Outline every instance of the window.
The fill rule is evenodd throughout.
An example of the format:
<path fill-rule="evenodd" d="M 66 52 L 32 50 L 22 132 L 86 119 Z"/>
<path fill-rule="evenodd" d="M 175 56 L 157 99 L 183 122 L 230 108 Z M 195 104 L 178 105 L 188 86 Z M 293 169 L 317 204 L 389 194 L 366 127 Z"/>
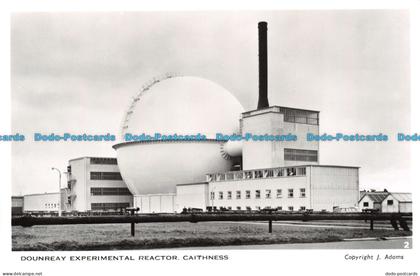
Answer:
<path fill-rule="evenodd" d="M 301 188 L 300 191 L 300 197 L 302 198 L 306 197 L 306 192 L 305 188 Z"/>
<path fill-rule="evenodd" d="M 305 211 L 306 209 L 306 207 L 305 206 L 301 206 L 300 209 L 301 211 Z"/>
<path fill-rule="evenodd" d="M 102 164 L 117 165 L 117 159 L 115 158 L 90 158 L 90 164 Z"/>
<path fill-rule="evenodd" d="M 284 175 L 283 170 L 284 169 L 280 168 L 278 169 L 274 169 L 274 175 L 278 177 L 280 177 Z"/>
<path fill-rule="evenodd" d="M 363 202 L 363 207 L 369 207 L 369 202 Z"/>
<path fill-rule="evenodd" d="M 261 194 L 260 190 L 256 190 L 255 193 L 255 197 L 256 199 L 260 199 L 261 195 Z"/>
<path fill-rule="evenodd" d="M 263 176 L 263 171 L 259 170 L 256 170 L 255 173 L 255 178 L 262 178 Z"/>
<path fill-rule="evenodd" d="M 255 206 L 256 211 L 257 210 L 261 210 L 261 207 L 259 206 Z"/>
<path fill-rule="evenodd" d="M 236 199 L 241 199 L 241 191 L 236 191 Z"/>
<path fill-rule="evenodd" d="M 251 191 L 250 190 L 246 190 L 246 199 L 250 199 L 251 197 Z"/>
<path fill-rule="evenodd" d="M 288 209 L 289 211 L 293 211 L 294 210 L 293 206 L 289 206 Z"/>
<path fill-rule="evenodd" d="M 218 199 L 221 200 L 223 199 L 223 192 L 219 192 L 219 196 Z"/>
<path fill-rule="evenodd" d="M 302 168 L 297 168 L 297 175 L 301 175 L 302 176 L 306 175 L 306 167 L 300 167 Z"/>
<path fill-rule="evenodd" d="M 215 194 L 216 193 L 212 192 L 210 194 L 210 199 L 213 200 L 215 199 Z"/>
<path fill-rule="evenodd" d="M 318 152 L 315 150 L 309 150 L 291 149 L 285 148 L 284 151 L 284 160 L 291 161 L 302 161 L 317 162 L 318 160 Z"/>
<path fill-rule="evenodd" d="M 393 200 L 387 200 L 387 205 L 393 205 Z"/>
<path fill-rule="evenodd" d="M 228 200 L 232 199 L 232 193 L 233 192 L 229 191 L 227 193 L 227 198 Z"/>
<path fill-rule="evenodd" d="M 229 210 L 232 210 L 232 207 L 230 206 L 226 208 Z"/>
<path fill-rule="evenodd" d="M 294 196 L 294 194 L 293 189 L 288 189 L 288 196 L 289 198 L 293 198 Z"/>
<path fill-rule="evenodd" d="M 90 172 L 90 179 L 93 180 L 122 180 L 121 174 L 118 172 Z"/>
<path fill-rule="evenodd" d="M 265 195 L 265 196 L 267 199 L 271 198 L 271 190 L 267 189 Z"/>
<path fill-rule="evenodd" d="M 114 210 L 126 208 L 130 206 L 130 204 L 128 203 L 91 203 L 91 210 Z"/>
<path fill-rule="evenodd" d="M 130 191 L 126 188 L 122 188 L 118 187 L 114 188 L 102 187 L 92 187 L 90 190 L 91 196 L 113 195 L 132 195 Z"/>
<path fill-rule="evenodd" d="M 279 211 L 283 210 L 282 209 L 282 206 L 278 206 L 277 209 Z"/>
<path fill-rule="evenodd" d="M 304 110 L 294 109 L 282 107 L 281 109 L 280 107 L 280 112 L 284 114 L 284 121 L 286 122 L 303 123 L 301 124 L 318 125 L 319 123 L 319 116 L 318 112 Z"/>
<path fill-rule="evenodd" d="M 237 210 L 241 210 L 241 207 L 239 206 L 236 207 Z"/>
<path fill-rule="evenodd" d="M 287 176 L 295 176 L 296 174 L 296 168 L 287 168 Z"/>
<path fill-rule="evenodd" d="M 276 197 L 279 198 L 283 197 L 282 196 L 282 189 L 277 189 L 277 193 Z"/>
<path fill-rule="evenodd" d="M 249 211 L 251 211 L 251 207 L 250 206 L 246 206 L 246 210 Z"/>

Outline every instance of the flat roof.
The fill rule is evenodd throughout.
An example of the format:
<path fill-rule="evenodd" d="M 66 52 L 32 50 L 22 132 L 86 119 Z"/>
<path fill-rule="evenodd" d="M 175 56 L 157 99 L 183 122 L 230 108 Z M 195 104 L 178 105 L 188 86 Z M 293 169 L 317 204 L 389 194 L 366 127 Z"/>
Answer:
<path fill-rule="evenodd" d="M 233 171 L 220 172 L 208 173 L 205 175 L 211 174 L 226 173 L 237 172 L 246 171 L 265 170 L 272 169 L 289 168 L 293 168 L 312 167 L 319 167 L 338 168 L 350 168 L 357 169 L 361 168 L 357 166 L 352 166 L 334 165 L 323 165 L 309 164 L 305 164 L 303 165 L 295 165 L 279 167 L 260 168 L 250 169 L 247 170 Z"/>
<path fill-rule="evenodd" d="M 43 193 L 37 193 L 23 195 L 25 196 L 23 197 L 27 196 L 31 196 L 42 195 L 59 194 L 59 192 L 47 192 Z"/>
<path fill-rule="evenodd" d="M 178 184 L 175 186 L 182 186 L 197 185 L 205 185 L 210 183 L 206 182 L 198 182 L 196 183 L 192 183 Z"/>
<path fill-rule="evenodd" d="M 297 108 L 282 106 L 274 105 L 261 109 L 256 109 L 243 112 L 242 114 L 246 114 L 251 113 L 257 111 L 261 111 L 265 110 L 269 111 L 269 109 L 275 108 L 292 109 L 290 110 L 304 111 L 309 112 L 320 113 L 320 111 L 307 109 Z"/>
<path fill-rule="evenodd" d="M 90 158 L 88 159 L 95 158 L 103 158 L 112 159 L 116 159 L 116 157 L 103 157 L 87 156 L 82 156 L 84 157 L 72 158 L 74 159 L 69 159 L 69 163 L 71 161 L 82 160 L 80 159 Z"/>

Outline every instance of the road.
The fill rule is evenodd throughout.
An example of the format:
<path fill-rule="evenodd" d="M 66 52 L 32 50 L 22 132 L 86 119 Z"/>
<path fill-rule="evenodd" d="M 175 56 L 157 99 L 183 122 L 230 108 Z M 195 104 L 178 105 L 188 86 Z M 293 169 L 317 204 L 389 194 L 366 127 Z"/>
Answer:
<path fill-rule="evenodd" d="M 412 248 L 412 237 L 404 238 L 389 238 L 386 240 L 356 240 L 336 242 L 312 243 L 277 244 L 257 245 L 224 246 L 222 247 L 199 247 L 179 248 L 176 249 L 180 250 L 225 250 L 232 249 L 236 250 L 241 249 L 404 249 L 405 246 L 407 250 Z"/>

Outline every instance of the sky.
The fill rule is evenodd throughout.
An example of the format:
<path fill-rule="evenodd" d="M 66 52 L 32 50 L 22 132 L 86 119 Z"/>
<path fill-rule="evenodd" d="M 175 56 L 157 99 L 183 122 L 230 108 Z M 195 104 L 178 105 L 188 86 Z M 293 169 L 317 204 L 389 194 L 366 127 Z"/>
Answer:
<path fill-rule="evenodd" d="M 170 72 L 201 77 L 214 81 L 231 92 L 247 110 L 256 109 L 258 92 L 258 62 L 257 23 L 263 20 L 268 22 L 268 93 L 270 104 L 320 111 L 320 133 L 389 134 L 390 142 L 363 143 L 323 142 L 320 146 L 320 164 L 360 166 L 360 189 L 386 189 L 397 192 L 410 191 L 410 144 L 394 141 L 398 132 L 410 133 L 410 63 L 409 12 L 402 10 L 309 10 L 289 11 L 278 11 L 150 12 L 74 13 L 15 13 L 11 20 L 12 131 L 27 135 L 25 143 L 12 143 L 12 194 L 17 195 L 56 191 L 58 178 L 53 166 L 65 171 L 69 159 L 85 156 L 116 156 L 111 142 L 53 143 L 31 142 L 33 133 L 118 134 L 123 115 L 132 98 L 144 84 L 154 77 Z"/>

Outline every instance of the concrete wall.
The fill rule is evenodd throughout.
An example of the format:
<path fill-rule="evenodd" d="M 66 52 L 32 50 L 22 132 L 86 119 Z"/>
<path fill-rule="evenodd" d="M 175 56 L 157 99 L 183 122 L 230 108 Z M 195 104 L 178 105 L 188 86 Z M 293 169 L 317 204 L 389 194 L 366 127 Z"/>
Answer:
<path fill-rule="evenodd" d="M 134 207 L 140 208 L 139 213 L 172 213 L 176 211 L 175 206 L 175 197 L 176 197 L 174 193 L 169 193 L 167 194 L 160 194 L 138 195 L 134 195 Z"/>
<path fill-rule="evenodd" d="M 343 207 L 358 207 L 359 195 L 359 181 L 358 168 L 342 167 L 320 167 L 315 166 L 310 167 L 310 171 L 311 193 L 312 193 L 311 202 L 312 209 L 317 210 L 323 210 L 332 211 L 334 206 Z"/>
<path fill-rule="evenodd" d="M 319 134 L 319 126 L 299 123 L 284 122 L 284 115 L 278 112 L 270 111 L 270 108 L 265 111 L 257 111 L 259 115 L 251 115 L 245 116 L 242 120 L 242 134 L 250 133 L 256 135 L 262 135 L 266 134 L 273 135 L 286 135 L 290 133 L 298 136 L 298 141 L 244 141 L 243 146 L 243 169 L 247 170 L 263 168 L 268 168 L 299 165 L 308 164 L 319 164 L 319 142 L 308 142 L 306 136 L 308 132 L 315 134 Z M 318 151 L 318 162 L 288 161 L 284 160 L 284 148 L 307 150 L 314 150 Z"/>
<path fill-rule="evenodd" d="M 133 207 L 133 195 L 91 195 L 90 190 L 92 188 L 98 187 L 109 188 L 127 188 L 127 185 L 121 180 L 90 180 L 90 172 L 119 172 L 119 169 L 117 165 L 103 164 L 91 164 L 87 163 L 87 191 L 86 204 L 90 210 L 91 208 L 91 203 L 128 203 Z"/>
<path fill-rule="evenodd" d="M 181 212 L 183 208 L 200 208 L 205 210 L 206 206 L 209 206 L 208 187 L 208 183 L 200 183 L 192 185 L 188 184 L 182 185 L 177 185 L 176 190 L 176 211 Z"/>
<path fill-rule="evenodd" d="M 72 203 L 71 210 L 82 211 L 91 210 L 91 203 L 128 203 L 133 207 L 133 197 L 130 195 L 91 195 L 90 189 L 96 187 L 123 188 L 127 188 L 127 185 L 121 180 L 90 180 L 90 172 L 119 172 L 118 165 L 110 164 L 90 164 L 90 158 L 85 157 L 72 160 L 69 161 L 72 171 L 70 177 L 77 181 L 73 183 L 71 194 L 75 195 Z"/>
<path fill-rule="evenodd" d="M 24 197 L 22 196 L 12 196 L 11 201 L 12 199 L 11 212 L 12 210 L 12 215 L 21 215 L 23 212 L 24 201 Z"/>
<path fill-rule="evenodd" d="M 58 211 L 59 201 L 59 194 L 58 192 L 56 193 L 32 194 L 24 196 L 24 211 L 27 212 L 32 211 L 36 212 L 39 211 L 43 211 L 47 212 L 49 211 L 56 212 Z"/>
<path fill-rule="evenodd" d="M 310 209 L 310 199 L 309 179 L 305 176 L 294 176 L 290 177 L 268 178 L 214 182 L 209 182 L 209 193 L 214 192 L 215 196 L 214 200 L 209 199 L 209 205 L 218 207 L 230 207 L 235 211 L 239 206 L 243 210 L 250 206 L 252 210 L 259 208 L 269 207 L 273 208 L 282 207 L 283 210 L 287 210 L 289 206 L 292 206 L 296 212 L 302 205 Z M 306 192 L 306 196 L 304 198 L 300 197 L 300 188 L 304 188 Z M 293 189 L 294 193 L 293 198 L 288 198 L 288 189 Z M 282 189 L 282 196 L 277 199 L 277 189 Z M 251 193 L 251 198 L 246 200 L 246 192 L 248 189 Z M 271 190 L 271 198 L 266 198 L 266 190 Z M 236 199 L 236 191 L 241 191 L 241 199 Z M 261 191 L 260 199 L 256 198 L 256 189 Z M 218 198 L 219 192 L 224 192 L 224 197 L 222 200 Z M 227 192 L 232 191 L 232 199 L 227 199 Z"/>
<path fill-rule="evenodd" d="M 78 159 L 69 161 L 69 165 L 71 166 L 71 173 L 70 178 L 76 180 L 72 186 L 71 194 L 75 195 L 72 200 L 71 210 L 80 211 L 84 211 L 89 210 L 89 206 L 87 204 L 87 181 L 88 177 L 87 170 L 87 163 L 89 159 L 85 158 Z"/>

